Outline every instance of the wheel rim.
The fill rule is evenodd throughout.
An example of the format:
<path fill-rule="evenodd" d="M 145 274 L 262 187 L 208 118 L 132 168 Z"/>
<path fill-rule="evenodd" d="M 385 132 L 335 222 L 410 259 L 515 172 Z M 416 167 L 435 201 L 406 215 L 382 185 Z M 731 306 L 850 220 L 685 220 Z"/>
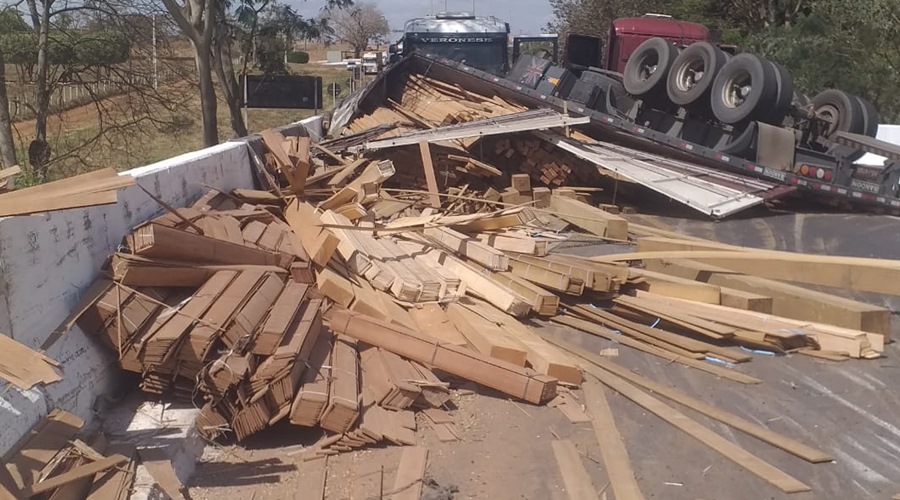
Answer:
<path fill-rule="evenodd" d="M 826 104 L 819 107 L 815 111 L 815 115 L 819 118 L 827 123 L 828 125 L 826 132 L 826 136 L 831 136 L 837 131 L 840 120 L 840 110 L 834 105 L 830 104 Z"/>
<path fill-rule="evenodd" d="M 743 105 L 752 91 L 752 80 L 749 72 L 743 71 L 728 78 L 722 88 L 721 102 L 727 107 L 733 109 L 737 108 Z"/>
<path fill-rule="evenodd" d="M 637 68 L 638 70 L 638 78 L 643 82 L 649 80 L 658 69 L 659 65 L 659 57 L 654 53 L 644 55 L 638 62 Z"/>
<path fill-rule="evenodd" d="M 705 73 L 705 66 L 702 58 L 697 57 L 690 60 L 680 66 L 675 76 L 675 84 L 677 89 L 682 92 L 689 92 L 702 80 Z"/>

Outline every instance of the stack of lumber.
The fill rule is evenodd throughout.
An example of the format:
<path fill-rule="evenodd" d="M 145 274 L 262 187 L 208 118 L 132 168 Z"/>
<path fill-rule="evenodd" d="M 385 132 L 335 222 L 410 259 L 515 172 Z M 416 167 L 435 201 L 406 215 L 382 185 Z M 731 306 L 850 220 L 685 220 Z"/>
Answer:
<path fill-rule="evenodd" d="M 134 481 L 137 462 L 134 445 L 109 443 L 105 435 L 88 433 L 83 430 L 84 421 L 75 415 L 56 408 L 31 429 L 3 458 L 0 470 L 0 498 L 65 498 L 95 500 L 122 499 L 129 498 Z"/>
<path fill-rule="evenodd" d="M 547 186 L 560 186 L 567 185 L 570 177 L 573 173 L 573 168 L 561 160 L 558 155 L 552 153 L 552 146 L 539 140 L 538 138 L 527 137 L 503 138 L 496 141 L 494 147 L 494 156 L 503 157 L 511 160 L 517 153 L 523 160 L 517 169 L 522 172 L 528 177 Z"/>
<path fill-rule="evenodd" d="M 524 111 L 526 108 L 506 101 L 497 96 L 485 96 L 463 90 L 461 87 L 448 84 L 433 78 L 410 74 L 405 84 L 401 102 L 391 102 L 391 108 L 415 123 L 430 126 L 445 125 L 466 122 Z"/>
<path fill-rule="evenodd" d="M 414 444 L 411 411 L 440 407 L 449 401 L 449 386 L 431 371 L 435 367 L 539 404 L 554 397 L 556 379 L 519 363 L 511 366 L 462 345 L 454 355 L 468 369 L 458 373 L 417 352 L 379 344 L 383 339 L 360 339 L 351 332 L 325 327 L 323 316 L 328 307 L 345 307 L 367 321 L 380 321 L 420 335 L 416 322 L 436 321 L 462 338 L 436 300 L 455 301 L 465 293 L 466 281 L 482 271 L 509 273 L 509 255 L 460 231 L 483 227 L 498 230 L 533 220 L 533 215 L 521 210 L 496 212 L 472 217 L 436 217 L 440 222 L 429 233 L 461 255 L 454 258 L 431 245 L 426 252 L 411 252 L 407 246 L 424 243 L 360 230 L 347 218 L 297 199 L 272 201 L 258 192 L 243 190 L 226 197 L 212 192 L 187 209 L 175 209 L 135 228 L 120 251 L 113 255 L 76 321 L 86 331 L 93 332 L 118 355 L 122 369 L 139 374 L 142 391 L 191 402 L 202 409 L 196 425 L 205 436 L 244 439 L 284 419 L 296 425 L 320 428 L 340 438 L 319 451 L 327 452 L 380 442 Z M 454 265 L 430 265 L 431 251 L 452 259 Z M 406 309 L 416 303 L 428 304 L 415 317 Z M 395 220 L 399 228 L 418 222 L 409 217 Z M 452 271 L 456 265 L 471 270 L 464 278 Z M 434 349 L 441 341 L 419 337 Z M 544 372 L 557 369 L 534 362 Z M 259 200 L 255 205 L 234 200 Z M 487 294 L 490 287 L 475 286 Z M 581 382 L 568 374 L 566 381 Z M 489 280 L 496 288 L 503 281 Z M 305 272 L 292 272 L 300 265 Z"/>
<path fill-rule="evenodd" d="M 27 188 L 0 193 L 0 216 L 20 215 L 116 203 L 118 190 L 135 185 L 135 179 L 129 175 L 119 175 L 111 167 L 80 175 Z M 4 189 L 20 170 L 18 166 L 0 171 L 0 189 Z"/>

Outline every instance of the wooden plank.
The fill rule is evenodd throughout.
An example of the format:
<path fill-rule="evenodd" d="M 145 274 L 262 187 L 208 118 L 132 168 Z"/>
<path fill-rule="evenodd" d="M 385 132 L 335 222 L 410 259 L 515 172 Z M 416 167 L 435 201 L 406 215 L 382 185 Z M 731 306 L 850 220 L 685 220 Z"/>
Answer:
<path fill-rule="evenodd" d="M 336 187 L 340 186 L 362 166 L 371 161 L 365 158 L 360 158 L 348 164 L 344 167 L 328 181 L 327 185 Z"/>
<path fill-rule="evenodd" d="M 4 200 L 0 196 L 0 216 L 26 215 L 28 214 L 94 206 L 108 204 L 115 204 L 118 200 L 118 195 L 115 190 L 72 195 L 9 200 Z"/>
<path fill-rule="evenodd" d="M 135 448 L 133 444 L 113 444 L 108 447 L 110 454 L 121 454 L 129 458 L 129 462 L 122 466 L 117 467 L 95 477 L 88 494 L 85 500 L 126 500 L 131 491 L 135 475 L 136 464 L 135 459 Z"/>
<path fill-rule="evenodd" d="M 423 232 L 425 236 L 465 259 L 470 260 L 494 271 L 506 271 L 509 267 L 509 258 L 501 252 L 471 237 L 447 227 L 426 227 Z"/>
<path fill-rule="evenodd" d="M 437 339 L 399 326 L 344 310 L 330 311 L 329 323 L 332 330 L 355 338 L 368 344 L 386 349 L 405 358 L 494 389 L 514 397 L 537 404 L 543 403 L 556 395 L 556 379 L 532 371 L 469 349 L 444 343 Z"/>
<path fill-rule="evenodd" d="M 350 307 L 355 295 L 352 283 L 347 279 L 329 268 L 323 268 L 318 272 L 316 281 L 319 291 L 327 297 L 344 307 Z"/>
<path fill-rule="evenodd" d="M 721 306 L 696 303 L 673 298 L 662 298 L 645 294 L 642 298 L 658 303 L 664 303 L 668 306 L 681 309 L 685 314 L 695 318 L 708 318 L 719 323 L 742 329 L 737 337 L 753 339 L 760 337 L 771 343 L 775 343 L 783 349 L 789 349 L 814 346 L 817 342 L 820 348 L 827 351 L 847 352 L 851 357 L 874 358 L 881 356 L 884 346 L 883 337 L 877 334 L 842 328 L 824 324 L 793 320 L 755 312 L 732 309 Z"/>
<path fill-rule="evenodd" d="M 336 161 L 342 166 L 346 166 L 347 162 L 340 156 L 339 156 L 329 149 L 321 144 L 316 143 L 311 146 L 321 151 Z"/>
<path fill-rule="evenodd" d="M 22 390 L 27 390 L 38 384 L 44 385 L 56 382 L 62 379 L 55 369 L 59 364 L 50 358 L 21 344 L 5 334 L 0 333 L 0 379 L 6 380 Z"/>
<path fill-rule="evenodd" d="M 788 436 L 783 435 L 731 413 L 720 409 L 685 394 L 672 387 L 659 383 L 637 373 L 631 371 L 613 362 L 566 342 L 560 341 L 553 341 L 558 346 L 594 365 L 656 394 L 676 402 L 757 438 L 771 445 L 781 449 L 812 463 L 821 463 L 833 461 L 832 457 L 821 451 L 806 445 Z M 593 375 L 597 370 L 589 366 L 584 369 Z"/>
<path fill-rule="evenodd" d="M 604 388 L 593 383 L 585 383 L 583 387 L 585 402 L 588 411 L 593 418 L 592 424 L 596 438 L 600 446 L 601 454 L 612 490 L 616 499 L 629 500 L 643 500 L 644 497 L 636 480 L 629 456 L 621 436 L 617 428 L 613 414 L 607 401 Z"/>
<path fill-rule="evenodd" d="M 431 194 L 429 196 L 429 203 L 432 208 L 441 208 L 441 200 L 439 195 L 438 197 L 439 190 L 434 169 L 432 155 L 428 142 L 424 140 L 419 143 L 419 146 L 428 190 Z"/>
<path fill-rule="evenodd" d="M 340 243 L 340 239 L 326 229 L 320 227 L 321 221 L 314 208 L 307 203 L 294 199 L 284 210 L 285 218 L 290 226 L 295 239 L 295 246 L 302 247 L 313 262 L 324 267 L 328 262 Z"/>
<path fill-rule="evenodd" d="M 722 296 L 720 287 L 696 281 L 671 276 L 644 269 L 629 268 L 631 275 L 646 280 L 641 284 L 635 285 L 636 288 L 660 295 L 713 304 L 720 304 Z"/>
<path fill-rule="evenodd" d="M 525 346 L 508 335 L 506 331 L 477 313 L 457 303 L 448 304 L 447 313 L 448 317 L 456 327 L 475 348 L 483 354 L 524 367 L 527 359 L 527 350 Z"/>
<path fill-rule="evenodd" d="M 74 414 L 59 409 L 55 409 L 29 431 L 3 460 L 4 464 L 17 488 L 22 488 L 37 483 L 42 470 L 53 458 L 78 432 L 85 422 Z"/>
<path fill-rule="evenodd" d="M 272 129 L 266 129 L 259 133 L 263 141 L 266 146 L 274 156 L 280 168 L 284 169 L 285 168 L 292 165 L 288 152 L 284 149 L 285 136 L 279 132 Z M 283 173 L 288 176 L 288 171 Z"/>
<path fill-rule="evenodd" d="M 116 454 L 98 461 L 88 463 L 74 468 L 63 474 L 51 477 L 36 484 L 25 487 L 21 491 L 21 495 L 26 498 L 46 492 L 82 478 L 89 477 L 130 460 L 122 454 Z"/>
<path fill-rule="evenodd" d="M 712 344 L 667 331 L 660 328 L 654 328 L 634 322 L 613 313 L 581 304 L 577 304 L 572 308 L 577 313 L 595 321 L 608 328 L 622 331 L 628 335 L 661 348 L 672 350 L 672 346 L 694 353 L 707 353 L 741 362 L 751 361 L 752 356 L 736 352 L 732 349 Z M 660 341 L 665 344 L 660 344 L 652 340 Z"/>
<path fill-rule="evenodd" d="M 58 196 L 76 194 L 95 191 L 97 184 L 111 182 L 119 177 L 115 169 L 111 168 L 104 168 L 90 172 L 26 188 L 16 190 L 0 195 L 0 200 L 7 201 L 29 198 L 42 198 L 50 196 Z"/>
<path fill-rule="evenodd" d="M 566 494 L 570 500 L 599 500 L 596 490 L 584 466 L 578 451 L 570 440 L 555 440 L 550 443 L 565 486 Z"/>
<path fill-rule="evenodd" d="M 470 164 L 482 173 L 486 175 L 498 177 L 502 175 L 502 171 L 487 163 L 477 159 L 465 156 L 451 154 L 447 156 L 450 160 L 462 162 Z"/>
<path fill-rule="evenodd" d="M 492 327 L 500 327 L 502 332 L 525 349 L 527 362 L 538 372 L 554 377 L 563 382 L 573 385 L 580 385 L 582 381 L 582 375 L 581 371 L 570 358 L 570 357 L 545 341 L 530 328 L 486 303 L 477 300 L 463 306 L 489 321 Z M 460 304 L 451 304 L 455 306 Z"/>
<path fill-rule="evenodd" d="M 613 299 L 615 303 L 662 319 L 668 322 L 687 328 L 692 331 L 715 340 L 732 338 L 738 332 L 738 328 L 719 324 L 699 317 L 683 315 L 680 310 L 668 304 L 648 301 L 642 298 L 625 295 L 621 295 Z"/>
<path fill-rule="evenodd" d="M 810 290 L 802 287 L 755 276 L 748 276 L 720 267 L 697 262 L 687 259 L 662 260 L 645 262 L 648 269 L 721 286 L 772 297 L 773 301 L 771 311 L 758 311 L 792 319 L 813 321 L 848 328 L 881 334 L 886 340 L 890 340 L 890 311 L 886 308 L 845 298 L 832 294 Z"/>
<path fill-rule="evenodd" d="M 420 307 L 410 309 L 409 313 L 419 330 L 429 335 L 444 341 L 455 345 L 464 346 L 468 343 L 465 337 L 453 324 L 445 311 L 437 304 L 425 304 Z"/>
<path fill-rule="evenodd" d="M 199 262 L 205 264 L 277 265 L 285 264 L 277 253 L 268 252 L 229 242 L 154 224 L 147 224 L 135 229 L 134 234 L 128 237 L 129 247 L 134 253 L 143 257 L 189 262 Z"/>
<path fill-rule="evenodd" d="M 174 469 L 170 458 L 160 449 L 149 449 L 145 448 L 139 452 L 142 464 L 158 486 L 171 500 L 187 500 L 182 493 L 184 486 L 179 479 Z"/>
<path fill-rule="evenodd" d="M 741 309 L 771 314 L 773 311 L 774 298 L 772 297 L 727 287 L 720 287 L 720 305 Z"/>
<path fill-rule="evenodd" d="M 810 491 L 810 487 L 717 434 L 680 412 L 609 372 L 597 371 L 594 376 L 605 385 L 704 444 L 786 493 Z"/>
<path fill-rule="evenodd" d="M 722 378 L 745 384 L 757 384 L 763 381 L 736 371 L 675 354 L 657 347 L 639 342 L 622 335 L 618 335 L 593 323 L 566 316 L 558 316 L 550 320 L 579 330 L 596 335 L 656 356 L 674 362 L 700 370 Z"/>
<path fill-rule="evenodd" d="M 423 447 L 411 446 L 403 449 L 397 471 L 397 473 L 392 491 L 391 500 L 419 500 L 422 491 L 424 474 L 427 464 L 428 449 Z"/>
<path fill-rule="evenodd" d="M 310 171 L 311 167 L 310 156 L 310 137 L 306 136 L 297 137 L 297 155 L 291 157 L 294 163 L 295 171 L 293 177 L 290 181 L 292 187 L 296 194 L 303 194 Z"/>
<path fill-rule="evenodd" d="M 432 250 L 418 258 L 424 259 L 428 262 L 442 267 L 465 283 L 467 291 L 487 301 L 502 310 L 515 316 L 524 316 L 531 308 L 529 304 L 524 301 L 507 287 L 501 284 L 480 272 L 468 264 L 438 250 Z"/>
<path fill-rule="evenodd" d="M 514 233 L 502 234 L 504 233 L 480 233 L 473 236 L 481 242 L 501 251 L 534 255 L 542 255 L 546 253 L 546 241 L 540 241 L 526 235 L 521 235 Z"/>
<path fill-rule="evenodd" d="M 295 488 L 295 491 L 302 492 L 302 497 L 311 500 L 325 500 L 328 470 L 327 467 L 328 456 L 325 456 L 304 462 L 298 483 Z"/>
<path fill-rule="evenodd" d="M 356 347 L 357 339 L 337 337 L 334 343 L 331 374 L 332 380 L 328 403 L 320 419 L 320 426 L 325 429 L 337 433 L 346 433 L 356 421 L 359 415 L 359 364 Z"/>
<path fill-rule="evenodd" d="M 794 253 L 763 250 L 742 251 L 705 249 L 706 245 L 662 238 L 642 238 L 638 244 L 638 252 L 591 258 L 600 261 L 690 259 L 754 276 L 772 279 L 855 290 L 890 295 L 900 295 L 900 261 L 894 260 Z M 660 248 L 677 248 L 670 250 L 660 250 Z"/>
<path fill-rule="evenodd" d="M 626 219 L 574 199 L 553 195 L 550 200 L 550 209 L 552 214 L 592 234 L 612 240 L 625 241 L 628 237 L 628 225 Z"/>

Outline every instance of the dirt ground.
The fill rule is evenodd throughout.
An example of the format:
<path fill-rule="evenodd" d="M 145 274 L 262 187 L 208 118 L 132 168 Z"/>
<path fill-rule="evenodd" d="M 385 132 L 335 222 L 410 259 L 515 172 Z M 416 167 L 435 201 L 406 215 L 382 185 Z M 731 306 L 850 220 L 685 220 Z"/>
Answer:
<path fill-rule="evenodd" d="M 620 354 L 615 361 L 646 376 L 831 454 L 835 462 L 814 465 L 674 403 L 669 404 L 731 441 L 812 487 L 812 492 L 788 495 L 619 395 L 607 390 L 607 396 L 645 498 L 680 500 L 834 499 L 889 499 L 900 491 L 900 399 L 894 390 L 900 383 L 900 347 L 889 345 L 882 359 L 835 363 L 798 355 L 777 357 L 761 355 L 733 369 L 764 380 L 762 384 L 750 386 L 724 380 L 559 326 L 541 325 L 543 332 L 597 352 L 606 347 L 618 347 Z M 496 393 L 479 389 L 477 394 L 453 397 L 458 407 L 454 412 L 462 440 L 443 444 L 425 424 L 417 432 L 419 445 L 429 448 L 427 476 L 443 489 L 458 489 L 451 497 L 431 489 L 429 499 L 566 499 L 566 495 L 550 444 L 553 439 L 572 439 L 583 456 L 583 462 L 597 491 L 613 499 L 591 423 L 572 424 L 556 409 L 516 402 Z M 297 452 L 319 437 L 284 425 L 268 431 L 240 446 L 209 449 L 190 486 L 191 497 L 197 500 L 258 499 L 303 499 L 323 462 L 303 462 Z M 900 220 L 891 217 L 822 215 L 812 216 L 783 215 L 718 223 L 672 220 L 665 221 L 685 232 L 749 245 L 824 251 L 894 257 L 900 247 L 890 244 L 900 235 Z M 354 500 L 389 498 L 401 448 L 391 446 L 331 456 L 327 462 L 327 499 Z M 856 237 L 856 245 L 871 240 L 864 249 L 830 248 L 826 242 Z"/>

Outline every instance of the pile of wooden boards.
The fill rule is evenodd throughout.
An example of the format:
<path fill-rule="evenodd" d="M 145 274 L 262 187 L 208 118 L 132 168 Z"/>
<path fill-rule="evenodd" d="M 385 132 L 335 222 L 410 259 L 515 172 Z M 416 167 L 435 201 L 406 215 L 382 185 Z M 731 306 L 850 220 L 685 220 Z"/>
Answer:
<path fill-rule="evenodd" d="M 525 173 L 536 182 L 540 182 L 547 186 L 562 186 L 568 184 L 573 173 L 573 167 L 568 163 L 576 163 L 561 160 L 558 153 L 552 153 L 553 146 L 538 139 L 526 136 L 518 136 L 511 138 L 502 138 L 495 141 L 493 150 L 495 157 L 502 157 L 518 165 L 518 170 Z M 500 159 L 495 159 L 495 163 L 500 163 Z"/>
<path fill-rule="evenodd" d="M 272 203 L 262 192 L 238 190 L 227 195 L 212 191 L 190 207 L 172 210 L 134 229 L 119 252 L 111 256 L 104 274 L 88 293 L 76 322 L 86 331 L 94 333 L 118 355 L 122 368 L 141 375 L 140 388 L 145 392 L 191 402 L 202 408 L 196 425 L 208 437 L 232 436 L 239 441 L 284 419 L 301 426 L 318 427 L 337 437 L 316 448 L 322 454 L 380 441 L 412 445 L 412 410 L 441 408 L 449 399 L 449 386 L 432 373 L 433 360 L 382 346 L 323 326 L 323 314 L 331 308 L 345 307 L 377 316 L 387 310 L 414 328 L 415 322 L 400 303 L 457 298 L 465 291 L 461 280 L 452 273 L 431 266 L 388 238 L 375 239 L 371 233 L 350 230 L 350 220 L 332 211 L 322 211 L 297 199 Z M 511 394 L 540 404 L 553 397 L 556 380 L 548 377 L 535 387 L 545 388 L 536 396 L 515 387 L 541 375 L 518 365 L 510 365 L 473 351 L 467 354 L 471 369 L 504 370 L 514 383 Z M 495 259 L 495 266 L 507 267 L 504 254 L 467 237 L 446 244 L 472 243 L 471 253 L 479 259 Z M 464 226 L 504 219 L 521 222 L 519 212 L 460 221 Z M 352 284 L 343 274 L 349 266 L 360 273 Z M 480 381 L 478 373 L 463 372 L 456 375 Z M 320 226 L 324 220 L 348 229 Z M 424 342 L 439 343 L 423 335 Z"/>
<path fill-rule="evenodd" d="M 133 445 L 110 443 L 103 434 L 87 434 L 83 432 L 84 421 L 71 413 L 56 409 L 30 430 L 3 458 L 0 470 L 0 497 L 11 499 L 38 497 L 43 498 L 63 498 L 97 500 L 124 500 L 130 497 L 138 459 Z"/>

